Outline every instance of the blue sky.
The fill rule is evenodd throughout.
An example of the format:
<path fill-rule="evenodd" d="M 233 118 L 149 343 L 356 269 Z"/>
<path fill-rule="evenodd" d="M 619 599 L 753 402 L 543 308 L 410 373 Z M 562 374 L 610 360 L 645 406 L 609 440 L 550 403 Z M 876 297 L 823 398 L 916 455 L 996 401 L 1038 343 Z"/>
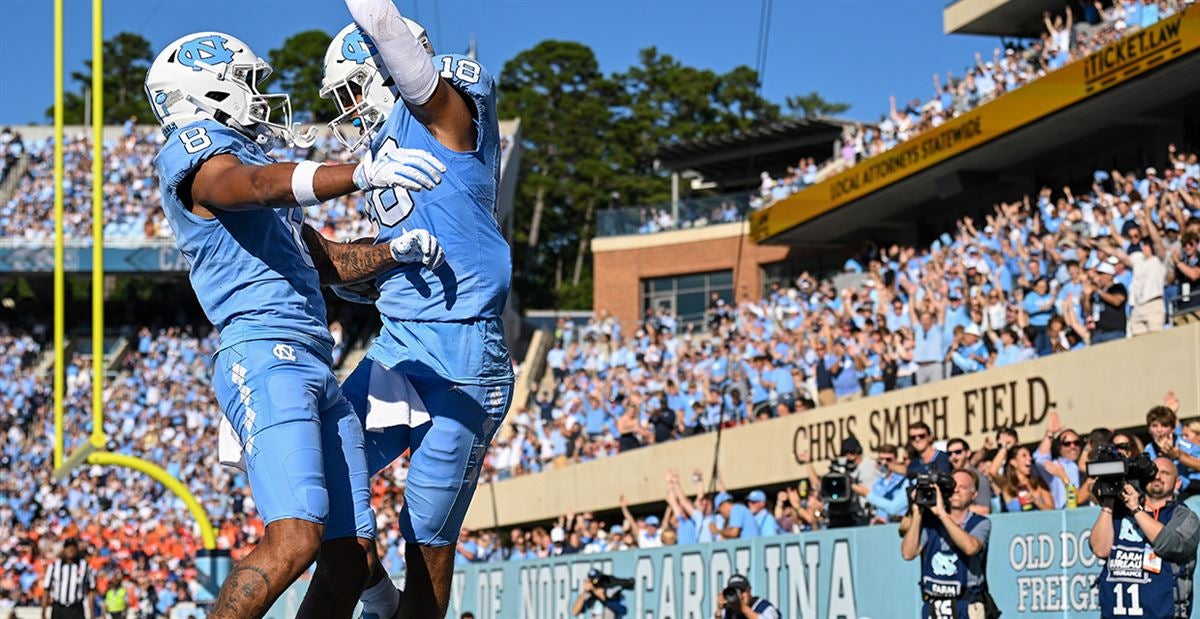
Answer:
<path fill-rule="evenodd" d="M 636 60 L 637 50 L 653 45 L 690 65 L 724 71 L 740 64 L 755 65 L 760 7 L 759 1 L 569 0 L 478 1 L 474 0 L 397 0 L 401 11 L 425 24 L 439 51 L 463 51 L 472 33 L 477 37 L 480 60 L 498 73 L 505 60 L 547 38 L 579 41 L 593 48 L 605 72 L 624 69 Z M 874 119 L 886 109 L 889 93 L 903 100 L 930 95 L 932 73 L 959 72 L 973 59 L 974 51 L 993 49 L 998 39 L 942 34 L 940 17 L 945 0 L 774 0 L 763 94 L 781 103 L 786 95 L 817 90 L 828 98 L 853 104 L 849 118 Z M 106 37 L 121 31 L 141 32 L 156 49 L 185 34 L 200 30 L 221 30 L 244 39 L 261 57 L 297 31 L 318 28 L 333 33 L 350 20 L 341 0 L 106 0 L 104 27 Z M 4 0 L 0 14 L 6 35 L 0 39 L 0 124 L 46 122 L 43 113 L 53 98 L 52 2 L 48 0 Z M 90 56 L 91 1 L 66 0 L 66 75 Z"/>

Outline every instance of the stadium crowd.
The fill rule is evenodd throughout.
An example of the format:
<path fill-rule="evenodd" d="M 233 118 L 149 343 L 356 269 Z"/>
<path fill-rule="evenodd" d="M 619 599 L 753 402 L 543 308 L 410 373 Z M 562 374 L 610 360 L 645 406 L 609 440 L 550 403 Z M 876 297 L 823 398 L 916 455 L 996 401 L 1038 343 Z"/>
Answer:
<path fill-rule="evenodd" d="M 1170 147 L 1162 175 L 1152 166 L 1140 172 L 1097 171 L 1087 191 L 1043 187 L 1037 195 L 998 205 L 981 223 L 964 216 L 953 234 L 945 233 L 925 247 L 870 247 L 834 278 L 820 280 L 805 272 L 790 286 L 775 284 L 765 299 L 735 303 L 714 293 L 704 324 L 683 324 L 667 310 L 650 310 L 631 331 L 603 311 L 582 325 L 562 318 L 546 361 L 554 379 L 514 421 L 514 433 L 500 436 L 490 450 L 489 471 L 501 479 L 571 462 L 581 462 L 731 424 L 746 423 L 1079 348 L 1165 328 L 1169 307 L 1197 302 L 1192 290 L 1200 281 L 1200 161 Z"/>
<path fill-rule="evenodd" d="M 457 564 L 545 558 L 579 553 L 584 554 L 799 533 L 843 526 L 866 526 L 903 522 L 911 509 L 910 496 L 917 475 L 968 468 L 980 479 L 980 491 L 970 510 L 985 515 L 993 513 L 1062 510 L 1097 504 L 1093 489 L 1096 478 L 1087 476 L 1087 464 L 1112 447 L 1123 458 L 1143 453 L 1173 460 L 1182 478 L 1181 500 L 1200 496 L 1200 418 L 1185 422 L 1179 415 L 1179 401 L 1171 391 L 1145 414 L 1145 425 L 1132 432 L 1098 428 L 1087 432 L 1064 427 L 1056 411 L 1049 414 L 1046 434 L 1024 443 L 1013 428 L 1002 428 L 974 448 L 964 438 L 936 441 L 924 422 L 910 425 L 907 445 L 880 445 L 870 454 L 853 435 L 842 442 L 838 462 L 847 477 L 854 499 L 844 503 L 822 495 L 822 480 L 809 461 L 806 476 L 771 493 L 758 488 L 737 496 L 727 490 L 719 476 L 709 484 L 700 470 L 693 471 L 691 488 L 685 486 L 676 470 L 665 471 L 666 511 L 634 517 L 622 496 L 620 515 L 606 519 L 591 513 L 568 513 L 547 526 L 511 528 L 503 538 L 497 531 L 463 531 L 457 546 Z M 807 452 L 797 456 L 806 462 Z"/>
<path fill-rule="evenodd" d="M 164 139 L 158 128 L 139 126 L 131 122 L 125 124 L 120 136 L 104 143 L 105 171 L 104 182 L 105 208 L 104 235 L 109 239 L 150 240 L 171 238 L 172 233 L 161 210 L 154 159 Z M 46 216 L 53 204 L 53 141 L 49 138 L 26 142 L 17 133 L 7 128 L 0 132 L 0 179 L 5 178 L 8 168 L 23 154 L 30 157 L 30 166 L 18 182 L 12 196 L 0 206 L 0 239 L 42 241 L 54 238 L 54 220 Z M 91 139 L 89 133 L 79 132 L 64 134 L 64 234 L 66 238 L 89 238 L 91 234 Z M 308 208 L 306 214 L 308 222 L 328 237 L 343 240 L 374 236 L 373 226 L 362 208 L 362 194 L 355 194 Z M 277 149 L 271 153 L 278 161 L 291 161 L 311 158 L 320 161 L 348 162 L 356 160 L 331 134 L 322 133 L 314 147 Z M 501 140 L 505 157 L 512 146 L 512 140 L 505 135 Z"/>
<path fill-rule="evenodd" d="M 143 616 L 150 617 L 151 608 L 164 615 L 174 606 L 195 596 L 195 571 L 190 562 L 200 543 L 192 518 L 180 500 L 146 475 L 122 468 L 82 467 L 68 485 L 51 482 L 53 425 L 51 383 L 34 371 L 41 358 L 42 329 L 38 336 L 4 329 L 0 336 L 0 367 L 15 380 L 6 380 L 0 396 L 5 476 L 0 481 L 0 589 L 14 595 L 16 605 L 39 603 L 43 573 L 59 542 L 77 536 L 89 551 L 89 562 L 97 574 L 100 591 L 116 573 L 127 574 Z M 106 383 L 106 427 L 111 451 L 152 460 L 188 485 L 209 513 L 222 516 L 217 522 L 219 546 L 231 549 L 235 557 L 241 557 L 262 532 L 243 476 L 218 465 L 214 449 L 219 414 L 208 383 L 208 361 L 216 341 L 215 336 L 197 337 L 188 330 L 176 327 L 155 332 L 144 329 L 130 337 L 130 349 Z M 91 357 L 75 355 L 66 371 L 65 435 L 69 452 L 89 430 Z"/>
<path fill-rule="evenodd" d="M 800 161 L 778 179 L 764 173 L 759 193 L 750 200 L 753 208 L 763 208 L 827 177 L 842 171 L 865 159 L 887 151 L 925 132 L 1091 53 L 1126 35 L 1150 26 L 1183 10 L 1190 2 L 1183 0 L 1126 0 L 1114 2 L 1106 8 L 1102 2 L 1081 2 L 1082 15 L 1074 13 L 1069 3 L 1061 14 L 1044 13 L 1045 28 L 1040 37 L 1025 44 L 1014 42 L 994 49 L 989 59 L 980 53 L 957 75 L 951 70 L 943 77 L 934 73 L 932 95 L 927 99 L 914 98 L 907 103 L 898 103 L 895 96 L 890 97 L 888 110 L 875 125 L 860 123 L 845 126 L 837 155 L 820 165 L 810 159 Z"/>

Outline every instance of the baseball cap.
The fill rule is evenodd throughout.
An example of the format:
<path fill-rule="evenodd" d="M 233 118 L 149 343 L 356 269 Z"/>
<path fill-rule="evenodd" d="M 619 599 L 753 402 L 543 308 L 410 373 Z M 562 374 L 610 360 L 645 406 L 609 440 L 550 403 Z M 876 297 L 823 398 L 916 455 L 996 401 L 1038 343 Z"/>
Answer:
<path fill-rule="evenodd" d="M 714 499 L 714 510 L 719 508 L 722 504 L 731 500 L 732 498 L 730 494 L 726 492 L 719 492 Z"/>
<path fill-rule="evenodd" d="M 620 535 L 624 532 L 622 526 L 618 524 L 615 524 L 610 527 L 610 534 L 616 535 Z"/>
<path fill-rule="evenodd" d="M 1165 230 L 1170 231 L 1180 231 L 1179 225 L 1176 221 L 1172 220 L 1173 221 L 1168 221 L 1165 225 Z"/>
<path fill-rule="evenodd" d="M 979 327 L 973 323 L 968 325 L 964 329 L 964 334 L 967 335 L 981 336 L 981 332 Z"/>
<path fill-rule="evenodd" d="M 1148 175 L 1156 175 L 1157 171 L 1155 167 L 1151 166 L 1146 168 L 1145 173 Z"/>
<path fill-rule="evenodd" d="M 862 448 L 861 444 L 856 437 L 850 436 L 842 441 L 841 448 L 839 454 L 843 456 L 849 454 L 862 454 Z"/>
<path fill-rule="evenodd" d="M 764 492 L 760 490 L 754 490 L 748 494 L 747 499 L 748 502 L 766 502 L 766 496 Z"/>
<path fill-rule="evenodd" d="M 652 526 L 657 527 L 660 523 L 659 517 L 652 515 L 646 518 L 644 522 L 648 526 Z"/>
<path fill-rule="evenodd" d="M 726 586 L 732 588 L 744 591 L 748 591 L 751 589 L 749 581 L 745 576 L 738 574 L 734 574 L 728 579 Z"/>
<path fill-rule="evenodd" d="M 1097 265 L 1095 270 L 1100 273 L 1111 275 L 1115 275 L 1115 271 L 1114 266 L 1106 262 L 1102 262 Z"/>

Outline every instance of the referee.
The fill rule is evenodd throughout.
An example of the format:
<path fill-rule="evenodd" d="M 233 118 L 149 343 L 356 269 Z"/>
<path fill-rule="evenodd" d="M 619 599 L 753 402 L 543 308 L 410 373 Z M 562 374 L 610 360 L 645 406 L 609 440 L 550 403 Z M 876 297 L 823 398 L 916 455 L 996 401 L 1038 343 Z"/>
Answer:
<path fill-rule="evenodd" d="M 52 563 L 48 568 L 43 581 L 42 617 L 53 619 L 85 619 L 85 603 L 90 602 L 94 594 L 95 586 L 94 574 L 80 554 L 77 539 L 69 538 L 63 542 L 62 557 Z"/>

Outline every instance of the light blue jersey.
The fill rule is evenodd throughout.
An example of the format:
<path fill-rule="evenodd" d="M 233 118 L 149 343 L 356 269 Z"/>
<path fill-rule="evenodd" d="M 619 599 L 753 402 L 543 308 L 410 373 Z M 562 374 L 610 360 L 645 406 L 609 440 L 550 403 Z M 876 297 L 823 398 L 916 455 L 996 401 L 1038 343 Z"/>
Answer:
<path fill-rule="evenodd" d="M 333 342 L 326 324 L 326 308 L 320 289 L 319 278 L 301 236 L 302 214 L 301 208 L 257 208 L 241 211 L 217 210 L 213 219 L 205 219 L 190 212 L 179 194 L 206 159 L 229 153 L 247 165 L 266 165 L 274 162 L 258 145 L 227 126 L 205 119 L 171 132 L 156 159 L 165 213 L 181 251 L 189 262 L 191 284 L 209 320 L 219 329 L 222 344 L 213 361 L 213 386 L 219 405 L 243 448 L 249 484 L 260 516 L 268 524 L 288 518 L 321 523 L 325 540 L 346 537 L 373 539 L 375 532 L 362 425 L 349 401 L 344 397 L 330 367 Z"/>
<path fill-rule="evenodd" d="M 326 322 L 326 309 L 317 273 L 300 233 L 304 215 L 300 207 L 236 211 L 218 210 L 213 219 L 205 219 L 190 212 L 178 193 L 181 184 L 190 179 L 204 161 L 221 154 L 233 154 L 245 165 L 265 165 L 275 162 L 256 143 L 226 126 L 211 120 L 202 120 L 173 131 L 155 159 L 160 182 L 164 212 L 181 251 L 190 264 L 189 280 L 209 321 L 220 331 L 222 349 L 246 340 L 290 339 L 332 348 L 332 340 Z"/>
<path fill-rule="evenodd" d="M 456 383 L 486 385 L 511 383 L 513 375 L 500 321 L 510 287 L 512 267 L 510 249 L 495 218 L 499 180 L 500 146 L 494 78 L 476 62 L 461 55 L 443 55 L 432 59 L 444 78 L 469 99 L 473 111 L 477 140 L 475 150 L 461 154 L 444 146 L 402 105 L 397 105 L 369 146 L 376 157 L 389 150 L 403 148 L 428 150 L 448 167 L 439 185 L 432 190 L 411 192 L 398 188 L 373 191 L 367 201 L 368 214 L 379 227 L 376 242 L 387 242 L 413 229 L 424 228 L 437 237 L 445 252 L 447 263 L 433 272 L 418 264 L 401 266 L 375 280 L 381 295 L 376 304 L 382 316 L 383 329 L 367 355 L 381 364 L 408 374 L 438 376 Z"/>

